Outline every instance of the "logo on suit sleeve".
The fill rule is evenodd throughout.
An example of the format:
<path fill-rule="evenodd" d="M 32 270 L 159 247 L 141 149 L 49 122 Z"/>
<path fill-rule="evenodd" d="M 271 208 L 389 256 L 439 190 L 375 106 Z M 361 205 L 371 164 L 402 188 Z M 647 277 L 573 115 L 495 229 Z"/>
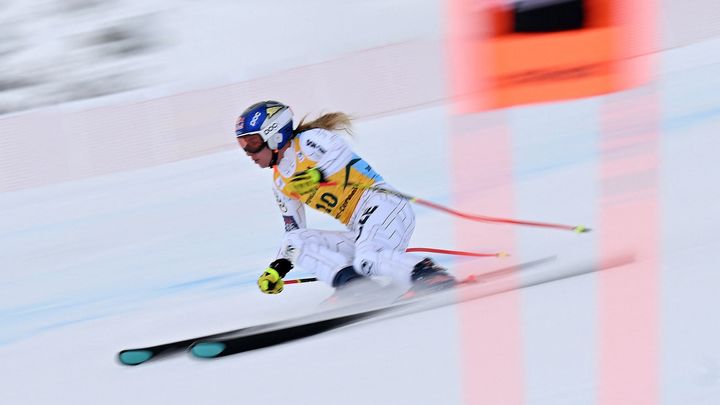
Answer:
<path fill-rule="evenodd" d="M 275 195 L 276 202 L 281 211 L 281 212 L 286 213 L 288 212 L 287 206 L 286 205 L 275 190 L 273 190 Z"/>
<path fill-rule="evenodd" d="M 300 252 L 292 244 L 288 244 L 283 250 L 283 255 L 284 257 L 292 262 L 296 262 Z"/>
<path fill-rule="evenodd" d="M 285 183 L 282 178 L 283 177 L 278 176 L 275 180 L 275 184 L 278 189 L 281 190 L 285 187 Z"/>
<path fill-rule="evenodd" d="M 313 141 L 309 139 L 306 140 L 306 145 L 310 147 L 318 150 L 322 153 L 324 154 L 328 151 Z"/>
<path fill-rule="evenodd" d="M 283 216 L 284 222 L 285 231 L 288 232 L 298 229 L 299 229 L 299 226 L 293 216 Z"/>

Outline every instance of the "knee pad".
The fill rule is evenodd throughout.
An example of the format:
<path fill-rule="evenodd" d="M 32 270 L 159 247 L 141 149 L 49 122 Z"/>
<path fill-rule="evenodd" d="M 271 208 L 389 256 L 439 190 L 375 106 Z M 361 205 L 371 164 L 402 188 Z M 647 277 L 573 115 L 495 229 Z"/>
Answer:
<path fill-rule="evenodd" d="M 400 251 L 377 249 L 363 249 L 357 251 L 353 261 L 353 265 L 356 271 L 362 275 L 369 277 L 378 276 L 389 277 L 402 285 L 410 283 L 410 272 L 421 259 L 413 255 Z"/>
<path fill-rule="evenodd" d="M 378 264 L 377 257 L 377 252 L 373 251 L 365 250 L 360 250 L 362 251 L 357 251 L 353 260 L 353 266 L 356 272 L 367 277 L 372 277 L 373 275 L 377 275 L 377 268 Z"/>

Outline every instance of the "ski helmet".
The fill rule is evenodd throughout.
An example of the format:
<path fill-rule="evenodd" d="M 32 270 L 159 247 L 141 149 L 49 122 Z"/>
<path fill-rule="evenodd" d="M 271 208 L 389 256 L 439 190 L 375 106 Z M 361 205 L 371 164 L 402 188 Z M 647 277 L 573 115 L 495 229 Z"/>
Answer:
<path fill-rule="evenodd" d="M 259 134 L 270 149 L 277 150 L 281 148 L 287 144 L 293 136 L 293 113 L 289 107 L 277 101 L 268 100 L 256 103 L 249 107 L 238 117 L 236 125 L 236 137 L 241 137 L 254 134 Z"/>

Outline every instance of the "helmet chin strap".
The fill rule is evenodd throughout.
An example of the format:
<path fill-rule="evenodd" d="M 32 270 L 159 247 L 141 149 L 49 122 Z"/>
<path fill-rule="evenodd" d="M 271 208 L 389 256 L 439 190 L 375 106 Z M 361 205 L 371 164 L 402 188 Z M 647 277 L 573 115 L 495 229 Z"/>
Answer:
<path fill-rule="evenodd" d="M 271 159 L 269 163 L 269 167 L 272 168 L 277 165 L 277 164 L 279 153 L 277 149 L 273 149 L 272 151 L 272 155 Z M 266 143 L 266 147 L 270 148 L 268 147 Z"/>
<path fill-rule="evenodd" d="M 279 153 L 280 149 L 286 148 L 287 144 L 283 146 L 283 148 L 271 149 L 272 153 L 272 155 L 271 159 L 269 163 L 269 167 L 271 168 L 275 167 L 278 163 Z M 266 140 L 264 144 L 269 150 L 270 148 Z"/>

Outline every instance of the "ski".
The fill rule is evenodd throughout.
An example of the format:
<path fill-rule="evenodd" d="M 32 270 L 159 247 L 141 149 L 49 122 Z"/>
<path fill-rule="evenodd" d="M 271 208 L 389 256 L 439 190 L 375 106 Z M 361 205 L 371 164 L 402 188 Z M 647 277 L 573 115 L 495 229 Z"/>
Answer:
<path fill-rule="evenodd" d="M 185 350 L 196 341 L 205 339 L 220 338 L 226 335 L 240 332 L 251 328 L 249 327 L 204 336 L 191 338 L 183 340 L 165 343 L 153 346 L 129 349 L 122 350 L 117 354 L 117 359 L 121 364 L 131 366 L 137 365 L 181 352 Z"/>
<path fill-rule="evenodd" d="M 437 308 L 455 303 L 484 297 L 507 291 L 571 277 L 603 269 L 589 264 L 552 275 L 545 275 L 524 271 L 520 274 L 523 279 L 520 283 L 512 277 L 507 277 L 520 270 L 530 270 L 555 260 L 555 255 L 468 277 L 460 282 L 459 285 L 446 291 L 409 299 L 398 300 L 390 304 L 375 304 L 369 301 L 363 306 L 355 306 L 335 308 L 317 313 L 284 320 L 165 343 L 153 346 L 121 350 L 116 357 L 122 365 L 133 366 L 163 358 L 189 350 L 194 356 L 202 358 L 212 358 L 250 351 L 288 342 L 319 334 L 370 319 L 379 319 Z M 480 288 L 483 286 L 493 286 L 489 289 Z M 626 262 L 632 259 L 623 259 L 619 262 Z"/>
<path fill-rule="evenodd" d="M 212 334 L 159 344 L 158 345 L 121 350 L 117 355 L 117 359 L 122 365 L 133 366 L 139 365 L 147 362 L 157 360 L 174 355 L 187 350 L 195 341 L 235 336 L 242 333 L 260 332 L 269 328 L 286 325 L 287 320 L 282 320 L 265 324 L 249 326 L 227 331 Z M 346 307 L 328 309 L 313 315 L 331 317 L 335 316 Z M 306 315 L 297 319 L 304 319 L 312 315 Z"/>
<path fill-rule="evenodd" d="M 239 340 L 248 347 L 261 346 L 260 342 L 252 345 L 253 340 L 263 336 L 268 339 L 262 348 L 268 346 L 272 339 L 276 339 L 283 334 L 280 330 L 288 330 L 291 335 L 300 337 L 313 335 L 341 327 L 397 308 L 410 302 L 382 303 L 370 309 L 359 310 L 355 306 L 349 307 L 334 308 L 305 316 L 242 328 L 150 346 L 121 350 L 116 357 L 121 365 L 134 366 L 168 357 L 195 347 L 193 353 L 202 357 L 214 357 L 209 355 L 218 349 L 219 343 L 226 342 L 233 346 L 233 338 L 246 337 Z M 554 260 L 557 256 L 551 256 L 503 268 L 474 276 L 474 282 L 486 282 L 503 277 L 521 269 L 529 269 Z M 227 355 L 231 349 L 221 351 Z M 203 342 L 203 345 L 193 345 L 197 342 Z"/>
<path fill-rule="evenodd" d="M 190 352 L 195 357 L 207 359 L 217 358 L 269 347 L 294 341 L 365 321 L 385 319 L 411 314 L 511 291 L 618 267 L 633 261 L 631 256 L 617 258 L 602 265 L 591 262 L 558 269 L 551 274 L 532 274 L 522 273 L 522 280 L 507 276 L 518 270 L 530 268 L 554 260 L 554 256 L 510 267 L 476 276 L 471 276 L 461 281 L 456 287 L 439 292 L 399 301 L 388 306 L 382 306 L 332 317 L 310 316 L 282 322 L 253 331 L 242 331 L 228 336 L 200 339 L 191 345 Z"/>
<path fill-rule="evenodd" d="M 369 309 L 359 309 L 353 305 L 351 312 L 328 317 L 327 312 L 293 319 L 273 325 L 268 325 L 261 330 L 244 330 L 224 336 L 199 339 L 190 345 L 190 351 L 195 357 L 204 358 L 215 358 L 273 346 L 299 339 L 316 335 L 336 329 L 387 313 L 402 309 L 415 303 L 418 298 L 404 298 L 400 297 L 389 304 L 380 304 Z M 445 291 L 454 290 L 463 285 L 478 282 L 471 276 L 461 281 L 455 286 Z"/>

